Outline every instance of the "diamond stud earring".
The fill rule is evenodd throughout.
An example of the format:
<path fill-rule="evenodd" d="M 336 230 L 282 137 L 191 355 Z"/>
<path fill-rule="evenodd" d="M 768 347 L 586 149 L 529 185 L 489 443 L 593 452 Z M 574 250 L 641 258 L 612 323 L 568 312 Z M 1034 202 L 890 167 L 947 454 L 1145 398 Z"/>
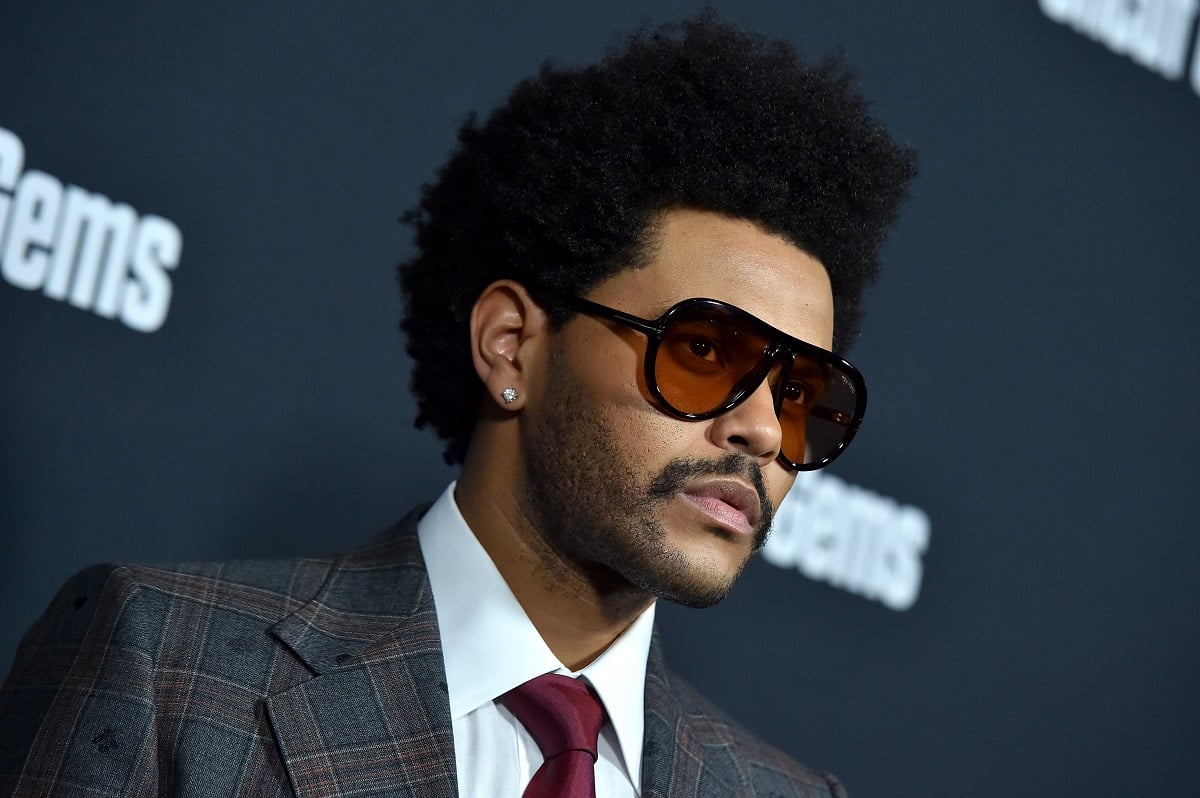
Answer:
<path fill-rule="evenodd" d="M 516 389 L 510 386 L 503 389 L 500 395 L 505 404 L 510 404 L 514 402 L 518 396 Z"/>

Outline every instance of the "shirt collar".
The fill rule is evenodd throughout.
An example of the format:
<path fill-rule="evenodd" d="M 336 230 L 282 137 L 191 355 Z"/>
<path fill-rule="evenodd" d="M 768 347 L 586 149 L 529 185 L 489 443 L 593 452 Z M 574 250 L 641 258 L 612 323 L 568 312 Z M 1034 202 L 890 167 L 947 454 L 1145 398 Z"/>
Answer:
<path fill-rule="evenodd" d="M 644 732 L 644 697 L 645 671 L 653 628 L 654 604 L 641 614 L 598 658 L 579 672 L 571 672 L 555 657 L 527 616 L 492 561 L 464 520 L 452 495 L 456 483 L 452 483 L 418 523 L 418 537 L 427 568 L 440 629 L 452 720 L 457 720 L 535 676 L 553 672 L 584 676 L 600 696 L 618 739 L 625 764 L 634 784 L 640 784 L 641 754 Z"/>

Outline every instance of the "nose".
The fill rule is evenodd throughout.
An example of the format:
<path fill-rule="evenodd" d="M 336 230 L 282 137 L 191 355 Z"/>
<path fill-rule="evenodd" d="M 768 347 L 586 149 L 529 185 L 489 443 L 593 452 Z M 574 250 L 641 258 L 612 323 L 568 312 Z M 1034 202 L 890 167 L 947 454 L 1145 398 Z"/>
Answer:
<path fill-rule="evenodd" d="M 760 467 L 765 467 L 778 457 L 782 443 L 782 432 L 779 420 L 775 412 L 774 400 L 769 379 L 764 379 L 752 393 L 740 404 L 731 410 L 713 419 L 710 431 L 713 443 L 719 447 L 732 451 L 738 451 L 755 458 Z"/>

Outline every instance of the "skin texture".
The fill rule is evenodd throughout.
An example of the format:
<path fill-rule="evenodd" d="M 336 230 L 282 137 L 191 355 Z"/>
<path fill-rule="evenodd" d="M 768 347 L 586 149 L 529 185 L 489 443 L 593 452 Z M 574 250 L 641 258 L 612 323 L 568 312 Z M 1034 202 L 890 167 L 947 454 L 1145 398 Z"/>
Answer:
<path fill-rule="evenodd" d="M 471 341 L 476 369 L 485 386 L 485 398 L 455 495 L 464 516 L 554 654 L 574 670 L 593 660 L 650 603 L 660 597 L 704 607 L 722 599 L 765 536 L 770 517 L 796 477 L 777 462 L 780 431 L 768 385 L 762 384 L 743 404 L 712 420 L 696 422 L 674 418 L 649 401 L 641 370 L 646 337 L 621 325 L 580 314 L 556 330 L 519 283 L 499 280 L 483 292 L 472 313 Z M 647 264 L 618 273 L 589 292 L 588 299 L 646 318 L 655 318 L 682 298 L 708 297 L 730 302 L 795 337 L 830 349 L 833 331 L 833 298 L 825 267 L 802 250 L 748 222 L 705 211 L 671 209 L 660 215 Z M 750 525 L 731 523 L 730 507 L 695 497 L 722 483 L 753 492 L 760 506 L 748 511 Z M 520 396 L 508 405 L 499 396 L 510 385 Z"/>

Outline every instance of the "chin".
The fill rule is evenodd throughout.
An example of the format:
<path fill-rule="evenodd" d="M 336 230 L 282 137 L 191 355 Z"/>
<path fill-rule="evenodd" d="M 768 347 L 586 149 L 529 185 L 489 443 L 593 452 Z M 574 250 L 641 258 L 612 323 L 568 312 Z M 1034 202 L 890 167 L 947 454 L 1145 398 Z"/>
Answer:
<path fill-rule="evenodd" d="M 656 597 L 687 607 L 695 609 L 704 609 L 714 606 L 724 600 L 733 586 L 733 580 L 721 583 L 695 584 L 683 586 L 674 586 L 676 589 L 659 593 Z"/>
<path fill-rule="evenodd" d="M 673 550 L 656 563 L 652 573 L 643 574 L 642 587 L 657 597 L 692 608 L 706 608 L 716 605 L 726 597 L 736 582 L 750 557 L 749 551 L 735 557 L 729 552 L 714 552 L 712 547 L 706 547 L 701 554 L 691 556 L 680 548 Z"/>

